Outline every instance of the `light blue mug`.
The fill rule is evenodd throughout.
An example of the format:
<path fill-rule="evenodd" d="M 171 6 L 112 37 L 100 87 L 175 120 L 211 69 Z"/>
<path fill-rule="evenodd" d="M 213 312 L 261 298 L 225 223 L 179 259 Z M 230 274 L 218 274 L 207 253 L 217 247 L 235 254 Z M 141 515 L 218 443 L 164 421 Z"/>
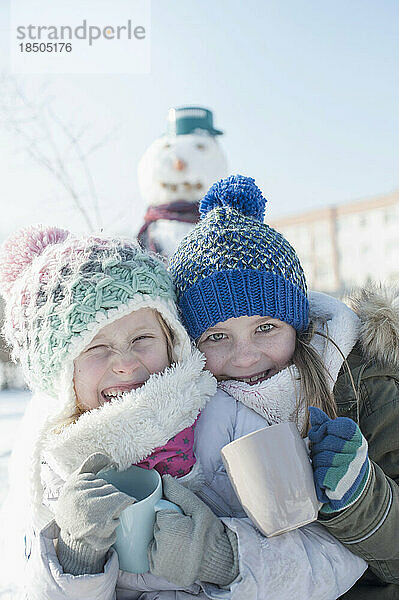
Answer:
<path fill-rule="evenodd" d="M 147 553 L 148 546 L 153 537 L 153 531 L 156 512 L 164 509 L 182 512 L 178 506 L 162 498 L 162 480 L 160 475 L 155 469 L 147 470 L 136 466 L 132 466 L 126 470 L 120 472 L 113 469 L 98 473 L 100 477 L 113 485 L 119 490 L 136 499 L 135 503 L 127 507 L 120 515 L 120 522 L 116 530 L 116 541 L 114 547 L 118 555 L 120 569 L 133 573 L 144 573 L 149 571 L 149 563 Z"/>

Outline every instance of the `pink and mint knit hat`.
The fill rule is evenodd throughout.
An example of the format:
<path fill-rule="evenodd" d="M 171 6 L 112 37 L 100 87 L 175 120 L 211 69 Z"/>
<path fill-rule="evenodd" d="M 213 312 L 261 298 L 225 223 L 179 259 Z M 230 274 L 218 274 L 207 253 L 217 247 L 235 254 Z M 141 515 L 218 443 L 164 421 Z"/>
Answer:
<path fill-rule="evenodd" d="M 61 392 L 65 395 L 65 386 L 72 386 L 74 360 L 104 325 L 140 308 L 150 307 L 158 310 L 173 331 L 175 360 L 179 360 L 189 344 L 188 338 L 177 317 L 171 278 L 162 262 L 142 249 L 134 242 L 118 239 L 91 237 L 76 237 L 62 229 L 39 226 L 21 230 L 9 238 L 0 249 L 0 288 L 6 302 L 3 334 L 12 348 L 13 358 L 20 361 L 30 388 L 42 390 L 55 397 Z"/>
<path fill-rule="evenodd" d="M 201 220 L 183 240 L 170 260 L 170 268 L 184 325 L 192 338 L 197 339 L 209 328 L 232 317 L 263 315 L 279 319 L 291 325 L 298 331 L 307 330 L 309 308 L 305 276 L 298 258 L 293 248 L 281 234 L 263 222 L 266 200 L 252 178 L 235 175 L 219 181 L 212 186 L 201 202 L 200 206 Z"/>

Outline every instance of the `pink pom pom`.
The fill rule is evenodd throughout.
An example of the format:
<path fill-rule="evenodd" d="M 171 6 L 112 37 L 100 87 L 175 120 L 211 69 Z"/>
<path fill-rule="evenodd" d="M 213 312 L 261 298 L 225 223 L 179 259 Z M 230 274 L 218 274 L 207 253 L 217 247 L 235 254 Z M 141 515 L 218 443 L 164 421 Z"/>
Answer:
<path fill-rule="evenodd" d="M 0 251 L 0 285 L 3 291 L 7 293 L 11 288 L 14 282 L 27 267 L 31 264 L 35 257 L 40 256 L 47 246 L 56 244 L 64 241 L 70 233 L 68 231 L 55 227 L 35 226 L 37 227 L 30 227 L 19 230 L 5 241 Z"/>

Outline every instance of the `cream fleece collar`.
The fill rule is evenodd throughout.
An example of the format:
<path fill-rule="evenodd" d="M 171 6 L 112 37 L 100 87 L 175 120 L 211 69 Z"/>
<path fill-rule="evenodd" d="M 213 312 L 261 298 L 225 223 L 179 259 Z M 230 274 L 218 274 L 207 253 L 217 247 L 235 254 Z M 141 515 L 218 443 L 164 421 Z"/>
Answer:
<path fill-rule="evenodd" d="M 191 356 L 167 369 L 161 374 L 153 374 L 144 386 L 125 395 L 121 401 L 117 400 L 82 415 L 77 422 L 64 428 L 61 433 L 48 433 L 44 441 L 43 457 L 52 469 L 64 479 L 78 467 L 88 455 L 94 452 L 101 452 L 110 456 L 121 471 L 149 455 L 155 448 L 164 445 L 172 437 L 185 428 L 191 426 L 208 400 L 216 391 L 216 381 L 210 373 L 203 370 L 205 359 L 198 350 L 194 349 Z"/>
<path fill-rule="evenodd" d="M 331 377 L 329 381 L 332 390 L 344 360 L 349 354 L 359 337 L 360 327 L 360 320 L 354 312 L 339 300 L 319 292 L 311 292 L 309 296 L 310 310 L 310 319 L 316 323 L 316 330 L 330 337 L 339 347 L 343 355 L 339 352 L 335 346 L 319 335 L 315 335 L 311 343 L 322 359 Z M 219 383 L 219 387 L 244 404 L 262 416 L 270 425 L 295 419 L 300 430 L 305 422 L 305 411 L 300 411 L 296 420 L 296 415 L 299 392 L 299 374 L 296 366 L 291 366 L 284 369 L 271 378 L 256 385 L 251 385 L 241 382 L 232 380 Z"/>

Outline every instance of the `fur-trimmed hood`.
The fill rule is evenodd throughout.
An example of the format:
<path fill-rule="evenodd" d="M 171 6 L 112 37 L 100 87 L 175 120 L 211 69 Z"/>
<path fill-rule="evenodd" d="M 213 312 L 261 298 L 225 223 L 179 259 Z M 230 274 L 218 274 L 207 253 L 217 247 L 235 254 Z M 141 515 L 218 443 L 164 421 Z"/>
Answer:
<path fill-rule="evenodd" d="M 64 479 L 74 471 L 92 452 L 101 452 L 107 454 L 121 471 L 151 455 L 155 448 L 162 446 L 179 432 L 192 425 L 210 397 L 216 393 L 216 380 L 208 371 L 204 371 L 205 358 L 198 350 L 193 349 L 191 357 L 173 365 L 160 374 L 153 374 L 143 386 L 124 395 L 121 400 L 115 400 L 82 415 L 77 422 L 67 426 L 59 433 L 48 433 L 44 441 L 43 457 L 50 467 Z"/>
<path fill-rule="evenodd" d="M 367 359 L 372 359 L 382 365 L 394 365 L 399 366 L 399 290 L 392 287 L 374 285 L 361 290 L 348 296 L 344 301 L 358 316 L 361 323 L 359 337 L 363 352 Z"/>

